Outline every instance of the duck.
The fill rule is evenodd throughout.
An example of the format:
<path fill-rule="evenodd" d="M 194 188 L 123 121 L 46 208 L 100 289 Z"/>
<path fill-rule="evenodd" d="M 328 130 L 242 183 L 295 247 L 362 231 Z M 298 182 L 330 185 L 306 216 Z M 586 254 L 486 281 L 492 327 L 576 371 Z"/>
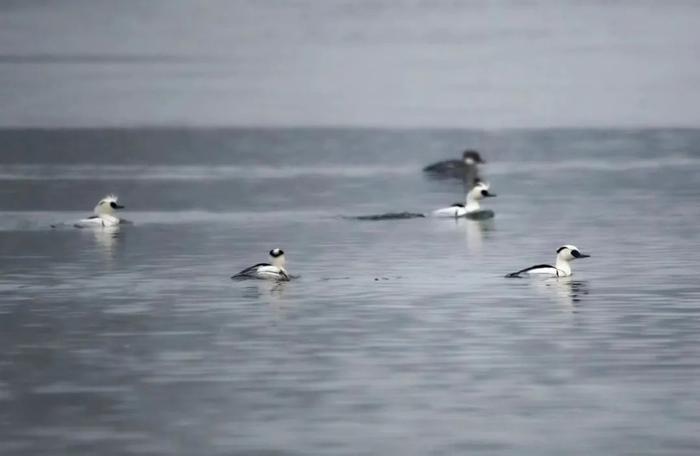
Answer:
<path fill-rule="evenodd" d="M 480 154 L 475 150 L 468 149 L 463 152 L 461 161 L 457 159 L 451 160 L 446 160 L 434 163 L 423 168 L 423 171 L 435 177 L 448 177 L 464 179 L 467 185 L 471 186 L 479 180 L 478 169 L 477 165 L 485 163 Z"/>
<path fill-rule="evenodd" d="M 235 280 L 256 279 L 282 281 L 290 281 L 290 276 L 285 268 L 286 262 L 285 252 L 279 248 L 274 248 L 268 253 L 271 259 L 270 263 L 259 263 L 249 267 L 232 276 L 231 279 Z"/>
<path fill-rule="evenodd" d="M 567 244 L 562 246 L 557 249 L 556 261 L 554 266 L 543 264 L 535 265 L 506 275 L 505 278 L 520 278 L 530 276 L 559 277 L 570 277 L 572 273 L 570 262 L 577 259 L 588 258 L 591 256 L 583 253 L 574 245 Z"/>
<path fill-rule="evenodd" d="M 84 219 L 82 219 L 73 226 L 80 228 L 95 227 L 112 227 L 117 226 L 123 221 L 117 216 L 115 211 L 120 210 L 125 208 L 125 206 L 119 204 L 119 197 L 113 194 L 110 194 L 101 199 L 94 208 L 93 211 L 94 215 Z"/>
<path fill-rule="evenodd" d="M 471 190 L 467 194 L 465 200 L 465 204 L 460 203 L 456 203 L 448 207 L 438 209 L 432 212 L 433 217 L 454 218 L 465 217 L 475 219 L 484 219 L 493 218 L 495 215 L 494 211 L 481 209 L 480 200 L 490 197 L 496 197 L 497 195 L 490 192 L 490 185 L 485 182 L 477 182 Z"/>

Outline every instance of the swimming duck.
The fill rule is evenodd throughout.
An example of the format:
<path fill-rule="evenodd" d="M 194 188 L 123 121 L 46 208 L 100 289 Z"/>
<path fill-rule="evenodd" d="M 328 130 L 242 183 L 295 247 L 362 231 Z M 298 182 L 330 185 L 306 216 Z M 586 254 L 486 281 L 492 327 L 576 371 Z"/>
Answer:
<path fill-rule="evenodd" d="M 289 281 L 290 277 L 285 268 L 286 263 L 285 252 L 278 248 L 274 248 L 269 253 L 271 259 L 271 263 L 259 263 L 243 270 L 231 277 L 231 279 L 237 280 L 248 279 L 259 279 L 283 281 Z"/>
<path fill-rule="evenodd" d="M 447 217 L 452 218 L 465 217 L 475 219 L 485 219 L 492 218 L 496 215 L 492 210 L 482 210 L 479 201 L 488 197 L 493 197 L 497 196 L 489 191 L 490 185 L 484 182 L 478 182 L 467 194 L 465 204 L 460 203 L 456 203 L 448 207 L 435 210 L 432 215 L 436 217 Z"/>
<path fill-rule="evenodd" d="M 477 165 L 485 163 L 477 150 L 467 150 L 463 152 L 462 160 L 447 160 L 434 163 L 423 168 L 423 171 L 430 174 L 435 177 L 443 177 L 460 178 L 464 179 L 468 189 L 481 179 L 478 174 L 478 169 Z"/>
<path fill-rule="evenodd" d="M 112 194 L 106 196 L 98 202 L 93 211 L 94 215 L 84 219 L 82 219 L 74 225 L 79 228 L 92 227 L 110 227 L 119 225 L 122 221 L 117 216 L 115 211 L 124 209 L 124 206 L 119 204 L 117 196 Z"/>
<path fill-rule="evenodd" d="M 533 266 L 506 275 L 507 278 L 517 278 L 535 275 L 553 277 L 570 277 L 572 273 L 570 262 L 576 259 L 591 257 L 587 254 L 583 254 L 575 245 L 563 245 L 557 249 L 556 261 L 554 266 L 543 264 Z"/>

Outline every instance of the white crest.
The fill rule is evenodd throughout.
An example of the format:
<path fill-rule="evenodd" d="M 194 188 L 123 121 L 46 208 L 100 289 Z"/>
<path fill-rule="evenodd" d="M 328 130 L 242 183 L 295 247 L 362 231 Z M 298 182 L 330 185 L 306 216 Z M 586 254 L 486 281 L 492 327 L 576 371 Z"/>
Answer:
<path fill-rule="evenodd" d="M 113 194 L 109 194 L 99 201 L 95 207 L 93 211 L 96 215 L 101 216 L 107 215 L 114 216 L 114 209 L 111 205 L 118 205 L 118 197 Z M 118 207 L 115 209 L 119 209 L 122 207 Z"/>
<path fill-rule="evenodd" d="M 110 195 L 106 195 L 101 201 L 101 202 L 105 202 L 109 203 L 112 202 L 117 203 L 119 199 L 117 195 L 113 194 L 108 194 Z"/>

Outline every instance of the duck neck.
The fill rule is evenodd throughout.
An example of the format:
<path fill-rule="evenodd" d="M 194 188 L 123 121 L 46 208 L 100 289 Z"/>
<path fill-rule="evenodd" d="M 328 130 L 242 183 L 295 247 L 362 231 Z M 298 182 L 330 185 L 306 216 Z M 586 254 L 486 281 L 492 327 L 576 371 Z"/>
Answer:
<path fill-rule="evenodd" d="M 472 212 L 480 210 L 480 205 L 477 199 L 472 196 L 470 191 L 467 195 L 465 208 L 467 212 Z"/>
<path fill-rule="evenodd" d="M 570 263 L 569 261 L 559 257 L 557 257 L 555 268 L 562 272 L 564 276 L 570 276 L 572 273 Z"/>
<path fill-rule="evenodd" d="M 276 267 L 286 272 L 285 268 L 286 264 L 286 260 L 284 256 L 284 255 L 277 257 L 273 257 L 271 264 Z"/>

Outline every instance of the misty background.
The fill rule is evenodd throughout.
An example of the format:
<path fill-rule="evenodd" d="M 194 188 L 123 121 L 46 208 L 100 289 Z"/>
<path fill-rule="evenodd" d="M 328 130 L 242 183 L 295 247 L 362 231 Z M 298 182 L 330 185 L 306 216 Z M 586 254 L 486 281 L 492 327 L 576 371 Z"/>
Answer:
<path fill-rule="evenodd" d="M 153 1 L 21 0 L 0 2 L 0 126 L 132 126 L 136 125 L 243 126 L 356 126 L 494 128 L 513 127 L 590 127 L 695 126 L 700 119 L 700 92 L 696 91 L 700 76 L 700 3 L 692 1 L 494 1 L 205 1 L 157 0 Z"/>

